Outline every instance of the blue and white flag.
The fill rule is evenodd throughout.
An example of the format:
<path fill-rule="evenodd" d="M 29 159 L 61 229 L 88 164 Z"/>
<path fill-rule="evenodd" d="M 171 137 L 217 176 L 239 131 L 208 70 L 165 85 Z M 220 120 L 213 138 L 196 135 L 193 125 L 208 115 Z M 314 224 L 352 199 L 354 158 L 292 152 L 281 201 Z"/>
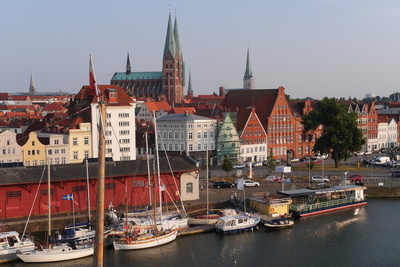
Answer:
<path fill-rule="evenodd" d="M 73 194 L 66 194 L 68 195 L 64 195 L 62 198 L 62 200 L 73 200 Z"/>
<path fill-rule="evenodd" d="M 237 182 L 237 189 L 240 190 L 244 190 L 244 179 L 242 178 L 243 179 L 238 179 Z"/>

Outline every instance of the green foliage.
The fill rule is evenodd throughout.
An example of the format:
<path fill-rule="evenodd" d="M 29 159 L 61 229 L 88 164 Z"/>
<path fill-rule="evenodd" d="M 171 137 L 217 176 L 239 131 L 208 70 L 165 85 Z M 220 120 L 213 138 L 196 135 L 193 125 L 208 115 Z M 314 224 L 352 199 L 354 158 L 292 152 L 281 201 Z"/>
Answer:
<path fill-rule="evenodd" d="M 222 169 L 228 174 L 232 171 L 233 165 L 232 160 L 226 155 L 225 154 L 224 159 L 222 163 Z"/>
<path fill-rule="evenodd" d="M 275 162 L 275 160 L 273 156 L 272 150 L 271 149 L 270 153 L 267 158 L 267 165 L 269 168 L 274 170 L 276 165 Z"/>
<path fill-rule="evenodd" d="M 332 152 L 332 157 L 335 161 L 335 167 L 339 167 L 341 159 L 347 159 L 347 158 L 351 151 L 359 151 L 364 143 L 365 144 L 361 130 L 357 128 L 357 115 L 354 111 L 349 113 L 346 104 L 334 98 L 329 98 L 325 97 L 319 104 L 317 110 L 314 110 L 302 117 L 302 122 L 306 131 L 315 130 L 319 125 L 323 125 L 323 135 L 319 138 L 317 140 L 313 150 L 322 153 L 327 153 Z"/>

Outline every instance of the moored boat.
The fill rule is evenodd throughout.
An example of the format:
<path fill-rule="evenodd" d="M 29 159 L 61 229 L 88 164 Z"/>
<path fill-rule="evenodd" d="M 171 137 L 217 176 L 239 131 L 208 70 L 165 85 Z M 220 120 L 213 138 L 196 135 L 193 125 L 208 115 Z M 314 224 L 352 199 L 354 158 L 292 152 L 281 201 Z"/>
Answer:
<path fill-rule="evenodd" d="M 265 223 L 264 225 L 270 229 L 277 229 L 288 228 L 293 227 L 294 224 L 293 220 L 291 220 L 287 218 L 277 218 L 270 220 Z"/>
<path fill-rule="evenodd" d="M 213 224 L 217 223 L 218 218 L 225 216 L 229 216 L 227 215 L 233 216 L 237 215 L 236 211 L 233 209 L 225 209 L 219 211 L 215 214 L 207 214 L 201 215 L 194 217 L 189 217 L 188 221 L 189 225 L 202 225 Z"/>
<path fill-rule="evenodd" d="M 218 220 L 215 227 L 216 227 L 216 232 L 219 233 L 227 233 L 242 232 L 244 231 L 257 229 L 260 221 L 260 215 L 256 214 L 243 213 L 238 215 L 232 216 L 225 216 L 218 218 Z"/>
<path fill-rule="evenodd" d="M 138 236 L 132 235 L 134 236 L 126 236 L 118 240 L 113 242 L 114 250 L 132 250 L 149 248 L 158 246 L 166 244 L 175 240 L 177 236 L 177 231 L 167 231 L 158 234 L 156 233 L 150 233 Z"/>
<path fill-rule="evenodd" d="M 11 231 L 7 232 L 0 232 L 0 263 L 2 263 L 18 259 L 18 256 L 16 255 L 17 251 L 22 252 L 28 252 L 34 250 L 35 248 L 34 242 L 30 239 L 25 237 L 20 238 L 19 234 L 15 231 Z"/>

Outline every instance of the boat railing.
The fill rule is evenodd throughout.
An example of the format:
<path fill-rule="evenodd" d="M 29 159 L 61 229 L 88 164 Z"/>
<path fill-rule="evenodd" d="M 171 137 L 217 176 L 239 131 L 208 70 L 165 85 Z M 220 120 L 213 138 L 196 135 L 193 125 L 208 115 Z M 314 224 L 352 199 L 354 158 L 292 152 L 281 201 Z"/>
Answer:
<path fill-rule="evenodd" d="M 329 201 L 317 202 L 311 204 L 301 203 L 291 204 L 290 206 L 290 210 L 300 213 L 308 212 L 311 211 L 328 209 L 329 208 L 342 206 L 355 203 L 364 202 L 364 200 L 360 199 L 356 199 L 352 197 L 350 198 L 338 199 Z"/>

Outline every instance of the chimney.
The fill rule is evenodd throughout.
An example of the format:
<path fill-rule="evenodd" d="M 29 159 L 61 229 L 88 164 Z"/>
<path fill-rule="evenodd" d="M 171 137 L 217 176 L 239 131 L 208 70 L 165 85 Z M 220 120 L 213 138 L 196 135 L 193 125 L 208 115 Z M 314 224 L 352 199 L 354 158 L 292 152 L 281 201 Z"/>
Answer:
<path fill-rule="evenodd" d="M 184 114 L 186 115 L 184 116 L 188 116 L 189 114 L 190 113 L 186 110 Z"/>
<path fill-rule="evenodd" d="M 225 87 L 221 86 L 220 88 L 219 86 L 219 95 L 220 97 L 224 97 L 225 95 Z"/>

